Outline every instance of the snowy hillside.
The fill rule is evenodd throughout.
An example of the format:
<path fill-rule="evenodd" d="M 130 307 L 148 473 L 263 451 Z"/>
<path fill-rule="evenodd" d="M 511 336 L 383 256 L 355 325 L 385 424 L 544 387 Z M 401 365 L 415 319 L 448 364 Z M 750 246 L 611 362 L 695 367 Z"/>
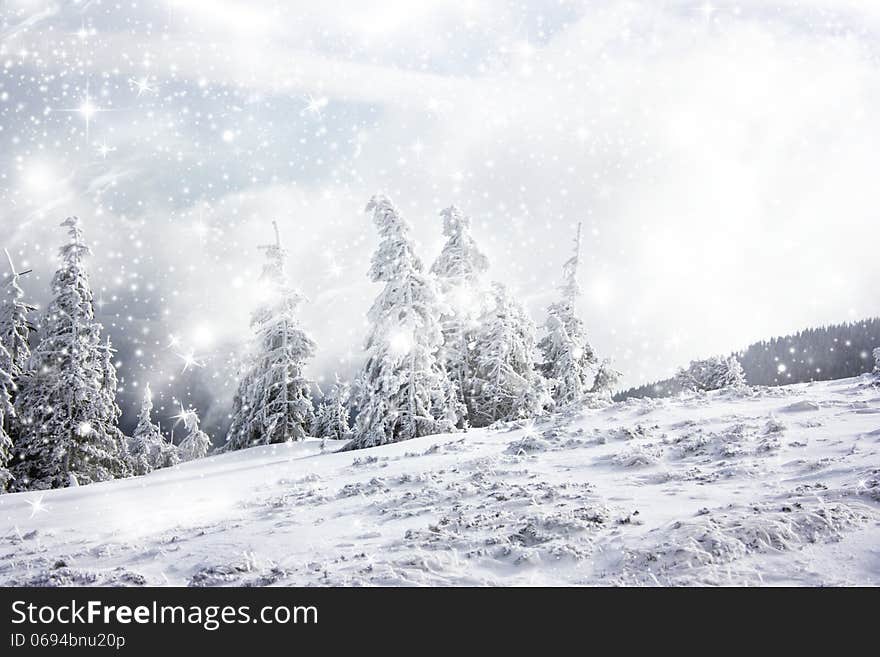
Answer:
<path fill-rule="evenodd" d="M 880 390 L 866 377 L 830 382 L 709 394 L 674 400 L 638 400 L 546 418 L 537 423 L 426 437 L 380 448 L 335 454 L 315 441 L 250 449 L 188 463 L 142 477 L 71 489 L 0 496 L 0 585 L 134 584 L 213 585 L 410 585 L 725 584 L 880 585 Z"/>

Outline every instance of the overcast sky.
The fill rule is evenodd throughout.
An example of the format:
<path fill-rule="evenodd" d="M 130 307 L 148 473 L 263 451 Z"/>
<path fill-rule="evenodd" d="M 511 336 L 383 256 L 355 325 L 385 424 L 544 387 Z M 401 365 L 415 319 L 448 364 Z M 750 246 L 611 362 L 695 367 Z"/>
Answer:
<path fill-rule="evenodd" d="M 629 385 L 662 377 L 692 358 L 739 349 L 754 340 L 810 326 L 880 314 L 877 243 L 880 143 L 879 5 L 871 0 L 500 2 L 142 0 L 138 2 L 7 0 L 0 2 L 0 246 L 10 249 L 19 267 L 35 269 L 24 279 L 28 294 L 44 304 L 66 214 L 79 214 L 95 253 L 90 266 L 102 318 L 119 350 L 126 412 L 144 382 L 160 393 L 165 418 L 174 398 L 197 403 L 212 427 L 221 425 L 231 391 L 228 358 L 245 337 L 262 256 L 255 247 L 272 239 L 271 219 L 277 219 L 290 256 L 289 275 L 310 299 L 302 318 L 320 345 L 312 376 L 347 375 L 360 364 L 365 312 L 378 290 L 365 276 L 377 237 L 362 207 L 377 190 L 391 195 L 412 224 L 421 256 L 429 265 L 442 245 L 440 209 L 454 202 L 474 218 L 474 235 L 493 262 L 489 277 L 509 283 L 541 323 L 545 306 L 553 300 L 578 221 L 585 223 L 581 312 L 598 353 L 613 358 Z"/>

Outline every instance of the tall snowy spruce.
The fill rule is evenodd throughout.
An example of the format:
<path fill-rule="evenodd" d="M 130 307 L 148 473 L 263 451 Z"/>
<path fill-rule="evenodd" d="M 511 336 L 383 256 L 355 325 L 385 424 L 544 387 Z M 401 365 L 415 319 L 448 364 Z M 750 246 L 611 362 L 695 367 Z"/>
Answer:
<path fill-rule="evenodd" d="M 367 359 L 358 381 L 357 400 L 358 414 L 352 448 L 365 448 L 453 430 L 457 419 L 457 395 L 437 354 L 443 341 L 440 320 L 444 308 L 432 278 L 423 271 L 422 263 L 414 253 L 408 225 L 388 198 L 378 194 L 370 200 L 366 208 L 379 232 L 380 243 L 373 256 L 369 273 L 371 280 L 386 284 L 367 314 L 371 325 L 365 346 Z"/>
<path fill-rule="evenodd" d="M 440 212 L 443 222 L 443 233 L 448 239 L 430 271 L 438 281 L 443 298 L 449 310 L 441 318 L 443 337 L 441 358 L 450 379 L 455 386 L 459 408 L 458 426 L 464 428 L 467 424 L 467 418 L 473 411 L 467 383 L 471 375 L 472 366 L 469 346 L 472 341 L 477 317 L 480 312 L 481 278 L 489 266 L 488 258 L 480 251 L 470 233 L 471 220 L 455 206 L 450 206 Z"/>
<path fill-rule="evenodd" d="M 547 333 L 538 345 L 543 355 L 542 372 L 553 384 L 553 398 L 557 405 L 564 406 L 585 399 L 591 390 L 596 372 L 597 359 L 587 339 L 583 323 L 577 315 L 576 302 L 581 293 L 577 278 L 581 247 L 581 224 L 578 224 L 574 255 L 563 264 L 562 300 L 549 306 L 545 328 Z"/>
<path fill-rule="evenodd" d="M 479 327 L 475 333 L 473 373 L 467 382 L 471 393 L 471 419 L 474 426 L 481 427 L 497 421 L 508 421 L 541 415 L 553 403 L 547 382 L 534 367 L 538 356 L 534 324 L 528 314 L 501 283 L 494 283 L 486 309 L 480 318 Z"/>
<path fill-rule="evenodd" d="M 319 404 L 312 427 L 312 433 L 314 437 L 342 440 L 350 437 L 351 431 L 349 424 L 350 385 L 336 377 L 335 383 Z"/>
<path fill-rule="evenodd" d="M 78 219 L 72 216 L 60 224 L 68 229 L 70 241 L 59 250 L 63 262 L 52 280 L 53 300 L 49 305 L 42 323 L 39 343 L 28 361 L 28 371 L 20 378 L 15 403 L 20 429 L 15 445 L 16 452 L 12 470 L 18 490 L 54 488 L 107 480 L 126 475 L 125 448 L 116 424 L 119 411 L 115 404 L 115 372 L 111 372 L 109 343 L 101 344 L 101 326 L 95 319 L 92 293 L 83 261 L 91 252 L 84 242 Z"/>
<path fill-rule="evenodd" d="M 25 369 L 30 356 L 29 337 L 32 327 L 28 320 L 28 314 L 35 308 L 23 301 L 24 293 L 20 285 L 20 273 L 16 270 L 9 252 L 5 251 L 10 270 L 9 279 L 3 287 L 2 298 L 0 298 L 0 357 L 0 371 L 5 372 L 11 379 L 13 383 L 7 386 L 7 393 L 12 403 L 17 390 L 14 382 L 20 378 Z M 11 441 L 18 429 L 14 421 L 16 417 L 11 413 L 6 413 L 3 419 L 0 419 L 0 427 Z"/>
<path fill-rule="evenodd" d="M 177 418 L 182 421 L 187 432 L 187 436 L 180 443 L 177 448 L 180 460 L 185 462 L 202 458 L 207 455 L 211 447 L 211 442 L 209 437 L 200 428 L 200 419 L 195 409 L 189 408 L 185 411 L 181 405 L 181 411 Z"/>
<path fill-rule="evenodd" d="M 137 425 L 129 442 L 129 455 L 135 475 L 144 475 L 156 469 L 176 465 L 179 461 L 177 449 L 173 444 L 166 442 L 159 428 L 152 420 L 152 413 L 153 409 L 152 392 L 148 383 L 145 388 Z"/>
<path fill-rule="evenodd" d="M 11 392 L 14 388 L 13 378 L 4 370 L 0 368 L 0 493 L 6 491 L 12 479 L 8 467 L 13 455 L 13 443 L 5 428 L 7 417 L 14 417 L 15 412 L 12 403 Z M 8 351 L 0 343 L 0 358 L 9 357 Z"/>
<path fill-rule="evenodd" d="M 275 244 L 259 247 L 266 252 L 266 260 L 260 280 L 267 298 L 253 313 L 251 323 L 254 337 L 234 401 L 233 416 L 224 449 L 233 450 L 252 446 L 301 440 L 305 437 L 313 415 L 313 407 L 310 396 L 310 384 L 303 372 L 306 363 L 314 356 L 316 345 L 300 324 L 297 313 L 304 297 L 288 283 L 285 268 L 286 253 L 281 244 L 277 225 L 274 221 Z"/>
<path fill-rule="evenodd" d="M 120 449 L 120 455 L 127 467 L 128 471 L 123 473 L 117 473 L 117 476 L 131 475 L 131 463 L 128 451 L 128 439 L 118 426 L 122 413 L 121 409 L 115 400 L 118 390 L 118 378 L 115 365 L 113 361 L 115 351 L 112 347 L 109 336 L 107 336 L 103 345 L 99 347 L 101 363 L 101 382 L 99 408 L 101 412 L 98 421 L 106 434 L 112 437 Z"/>
<path fill-rule="evenodd" d="M 29 340 L 29 335 L 32 328 L 28 320 L 28 315 L 35 308 L 23 301 L 24 293 L 20 285 L 20 273 L 16 270 L 9 252 L 4 251 L 10 268 L 9 279 L 4 286 L 2 297 L 0 301 L 0 343 L 5 347 L 6 353 L 0 355 L 0 367 L 15 379 L 24 372 L 30 355 Z"/>

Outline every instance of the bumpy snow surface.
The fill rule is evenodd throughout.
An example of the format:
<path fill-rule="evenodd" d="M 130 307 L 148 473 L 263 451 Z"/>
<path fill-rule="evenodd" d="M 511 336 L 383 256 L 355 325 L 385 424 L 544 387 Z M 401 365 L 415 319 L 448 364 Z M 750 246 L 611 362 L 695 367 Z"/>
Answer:
<path fill-rule="evenodd" d="M 254 449 L 208 458 L 143 477 L 72 489 L 0 496 L 0 585 L 574 585 L 855 585 L 880 585 L 880 390 L 868 376 L 825 383 L 718 393 L 668 400 L 633 400 L 600 409 L 577 410 L 534 422 L 418 439 L 386 447 L 339 453 L 315 440 Z"/>

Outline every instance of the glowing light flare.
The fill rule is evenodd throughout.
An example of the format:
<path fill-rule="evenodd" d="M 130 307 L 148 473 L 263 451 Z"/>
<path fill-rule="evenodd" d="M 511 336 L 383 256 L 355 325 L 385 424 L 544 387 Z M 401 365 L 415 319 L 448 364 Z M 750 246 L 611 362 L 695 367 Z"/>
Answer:
<path fill-rule="evenodd" d="M 172 417 L 171 419 L 175 420 L 175 427 L 182 422 L 185 428 L 189 430 L 198 426 L 198 416 L 195 410 L 191 408 L 185 409 L 182 404 L 178 401 L 180 412 Z"/>
<path fill-rule="evenodd" d="M 154 93 L 156 90 L 156 88 L 151 86 L 148 78 L 144 77 L 137 80 L 133 79 L 129 79 L 129 84 L 134 87 L 137 92 L 137 96 L 139 97 L 146 93 Z"/>
<path fill-rule="evenodd" d="M 107 155 L 112 152 L 116 151 L 116 148 L 109 146 L 104 140 L 101 145 L 97 147 L 96 152 L 103 158 L 101 159 L 106 159 Z"/>
<path fill-rule="evenodd" d="M 42 162 L 36 162 L 27 166 L 24 171 L 22 177 L 25 188 L 31 193 L 41 194 L 49 190 L 54 180 L 56 180 L 56 174 L 50 166 Z"/>
<path fill-rule="evenodd" d="M 192 343 L 197 347 L 205 348 L 213 345 L 215 338 L 215 333 L 210 325 L 204 323 L 195 327 L 191 335 Z"/>
<path fill-rule="evenodd" d="M 87 122 L 91 120 L 98 111 L 98 109 L 91 100 L 88 94 L 78 109 L 79 113 L 84 117 Z"/>
<path fill-rule="evenodd" d="M 97 106 L 93 101 L 89 91 L 89 87 L 87 83 L 85 94 L 79 106 L 74 108 L 67 108 L 56 110 L 62 112 L 74 112 L 80 114 L 83 118 L 85 122 L 85 127 L 86 139 L 88 140 L 90 132 L 90 128 L 91 122 L 99 112 L 103 112 L 108 111 Z"/>
<path fill-rule="evenodd" d="M 531 438 L 536 437 L 538 433 L 534 420 L 528 419 L 523 422 L 521 426 L 523 438 Z"/>
<path fill-rule="evenodd" d="M 452 291 L 449 298 L 454 310 L 457 315 L 469 317 L 477 313 L 480 308 L 480 301 L 479 297 L 471 287 L 461 286 Z"/>
<path fill-rule="evenodd" d="M 322 110 L 326 108 L 329 103 L 328 98 L 322 96 L 318 98 L 310 94 L 306 98 L 306 104 L 305 111 L 309 113 L 317 116 L 320 118 Z"/>
<path fill-rule="evenodd" d="M 26 501 L 31 507 L 31 518 L 32 518 L 39 513 L 48 512 L 48 507 L 43 503 L 44 495 L 40 495 L 32 499 Z"/>
<path fill-rule="evenodd" d="M 188 352 L 183 354 L 178 354 L 178 357 L 182 359 L 183 363 L 183 367 L 181 373 L 184 373 L 190 369 L 197 367 L 204 367 L 204 363 L 200 362 L 196 357 L 193 351 Z"/>
<path fill-rule="evenodd" d="M 404 329 L 398 329 L 391 332 L 388 343 L 389 351 L 394 355 L 399 357 L 407 355 L 412 349 L 414 343 L 412 333 Z"/>

